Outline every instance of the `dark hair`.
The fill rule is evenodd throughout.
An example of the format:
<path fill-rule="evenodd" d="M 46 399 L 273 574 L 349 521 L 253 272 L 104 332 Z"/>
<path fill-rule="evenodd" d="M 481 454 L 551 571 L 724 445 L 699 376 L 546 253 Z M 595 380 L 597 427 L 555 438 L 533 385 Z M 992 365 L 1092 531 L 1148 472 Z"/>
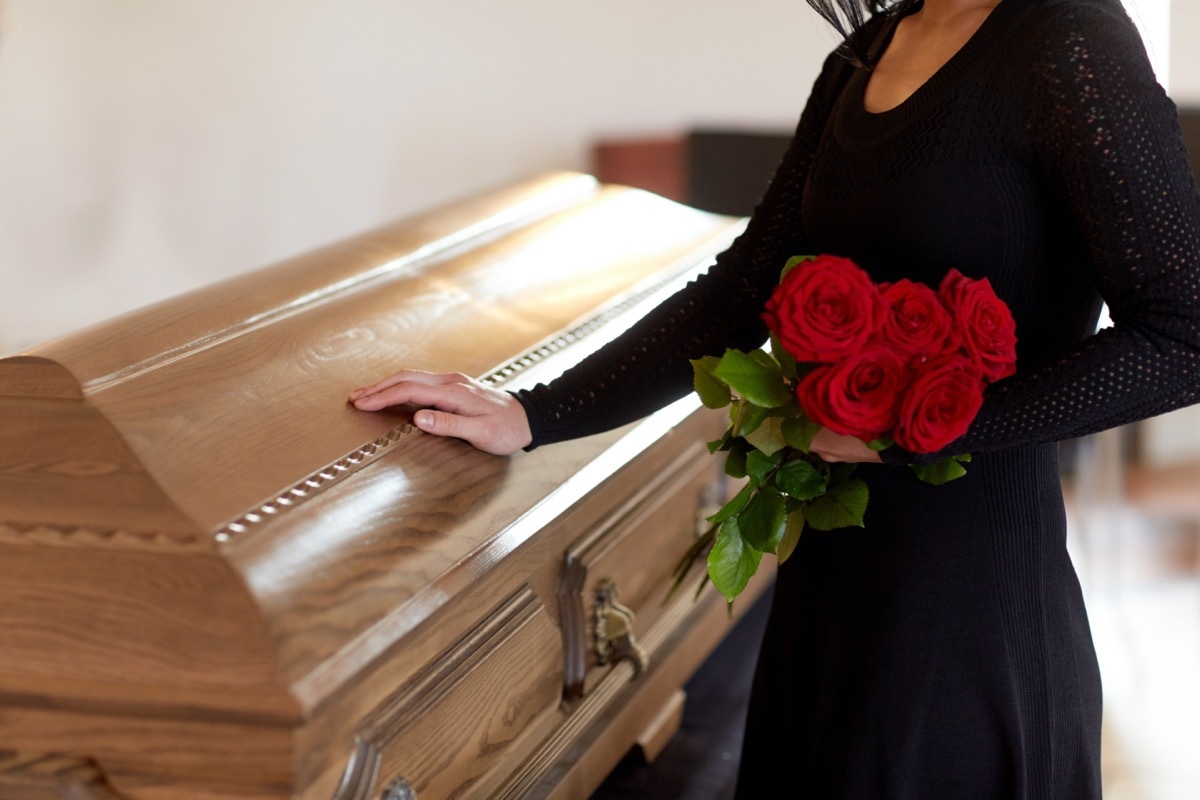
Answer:
<path fill-rule="evenodd" d="M 872 42 L 865 41 L 860 33 L 866 21 L 876 14 L 891 9 L 902 9 L 913 5 L 922 0 L 807 0 L 809 5 L 843 36 L 843 49 L 846 55 L 860 65 L 872 67 L 877 54 L 871 52 Z"/>

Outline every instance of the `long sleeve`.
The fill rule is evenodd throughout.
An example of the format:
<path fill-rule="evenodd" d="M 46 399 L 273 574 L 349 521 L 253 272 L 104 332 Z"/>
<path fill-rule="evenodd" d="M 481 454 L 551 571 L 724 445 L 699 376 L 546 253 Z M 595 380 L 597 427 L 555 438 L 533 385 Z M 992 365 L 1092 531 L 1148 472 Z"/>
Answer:
<path fill-rule="evenodd" d="M 758 316 L 788 257 L 805 251 L 800 210 L 808 170 L 838 91 L 852 67 L 841 55 L 831 54 L 823 65 L 781 164 L 743 232 L 706 272 L 664 302 L 618 338 L 553 381 L 516 394 L 528 413 L 533 436 L 532 447 L 600 432 L 643 417 L 692 391 L 692 370 L 688 359 L 724 352 L 725 347 L 752 349 L 762 344 L 768 332 Z"/>
<path fill-rule="evenodd" d="M 1028 128 L 1038 158 L 1089 250 L 1094 283 L 1108 307 L 1113 324 L 1053 360 L 992 386 L 980 413 L 966 435 L 941 452 L 920 458 L 928 462 L 944 455 L 1068 439 L 1147 418 L 1200 401 L 1200 199 L 1181 138 L 1176 108 L 1156 81 L 1137 31 L 1116 2 L 1060 10 L 1055 24 L 1043 26 L 1050 34 L 1029 49 L 1041 55 L 1034 67 Z M 905 454 L 892 453 L 888 461 L 903 460 Z"/>

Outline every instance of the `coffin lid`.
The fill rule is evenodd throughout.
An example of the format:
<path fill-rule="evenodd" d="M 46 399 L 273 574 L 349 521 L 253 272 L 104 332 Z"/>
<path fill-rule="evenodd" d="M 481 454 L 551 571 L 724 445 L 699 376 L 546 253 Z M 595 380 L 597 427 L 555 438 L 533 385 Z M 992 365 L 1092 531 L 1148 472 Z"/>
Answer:
<path fill-rule="evenodd" d="M 509 389 L 559 374 L 703 268 L 740 232 L 743 220 L 705 213 L 629 187 L 602 185 L 586 174 L 555 173 L 485 193 L 153 305 L 0 360 L 0 601 L 0 652 L 0 694 L 34 696 L 62 683 L 61 696 L 116 697 L 136 683 L 143 702 L 188 703 L 284 717 L 308 713 L 336 689 L 342 675 L 368 667 L 372 657 L 459 584 L 444 578 L 500 541 L 572 477 L 553 471 L 583 469 L 611 440 L 567 455 L 501 459 L 414 431 L 408 410 L 362 413 L 345 402 L 348 391 L 402 366 L 464 372 Z M 376 606 L 316 585 L 368 556 L 377 571 L 390 596 Z M 320 640 L 298 631 L 319 627 L 325 613 L 343 630 Z M 119 582 L 119 591 L 88 588 L 95 581 Z M 514 473 L 523 462 L 537 474 Z"/>

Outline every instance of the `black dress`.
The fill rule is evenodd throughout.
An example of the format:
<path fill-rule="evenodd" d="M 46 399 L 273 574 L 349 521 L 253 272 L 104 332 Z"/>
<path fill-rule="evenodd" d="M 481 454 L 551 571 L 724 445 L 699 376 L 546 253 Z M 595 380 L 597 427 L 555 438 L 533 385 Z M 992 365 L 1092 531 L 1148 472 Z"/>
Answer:
<path fill-rule="evenodd" d="M 906 277 L 935 285 L 952 266 L 970 277 L 986 277 L 1015 313 L 1019 343 L 1018 374 L 990 387 L 984 407 L 966 435 L 942 453 L 975 453 L 966 477 L 940 487 L 919 482 L 905 464 L 914 456 L 889 449 L 882 464 L 857 467 L 872 492 L 864 528 L 805 532 L 792 558 L 781 567 L 755 677 L 738 784 L 738 800 L 779 797 L 928 800 L 1080 800 L 1100 797 L 1101 685 L 1083 600 L 1068 551 L 1055 443 L 1200 401 L 1200 199 L 1181 140 L 1175 108 L 1156 82 L 1138 34 L 1118 0 L 1002 0 L 963 48 L 905 103 L 885 113 L 867 113 L 862 103 L 868 73 L 835 52 L 825 61 L 785 158 L 745 231 L 713 268 L 613 343 L 551 384 L 518 394 L 530 417 L 535 446 L 594 433 L 642 416 L 692 390 L 689 358 L 760 346 L 766 334 L 758 315 L 789 255 L 826 252 L 854 258 L 880 282 Z M 886 38 L 889 20 L 880 14 L 862 35 Z M 1095 334 L 1103 301 L 1114 324 Z"/>

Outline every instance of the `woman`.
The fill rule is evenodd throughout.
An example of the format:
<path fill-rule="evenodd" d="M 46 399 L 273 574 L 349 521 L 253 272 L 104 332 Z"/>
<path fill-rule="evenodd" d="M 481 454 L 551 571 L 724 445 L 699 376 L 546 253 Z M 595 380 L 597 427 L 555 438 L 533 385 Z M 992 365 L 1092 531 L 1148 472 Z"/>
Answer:
<path fill-rule="evenodd" d="M 981 412 L 964 437 L 924 461 L 962 452 L 976 453 L 966 477 L 940 487 L 921 483 L 904 465 L 918 458 L 893 448 L 877 454 L 855 439 L 821 431 L 813 449 L 826 460 L 856 462 L 872 493 L 864 529 L 806 532 L 778 576 L 746 725 L 737 797 L 1080 800 L 1100 797 L 1101 684 L 1082 596 L 1067 550 L 1055 443 L 1192 404 L 1200 398 L 1200 199 L 1180 138 L 1175 108 L 1157 84 L 1135 28 L 1117 0 L 904 0 L 899 3 L 809 0 L 824 17 L 849 29 L 846 43 L 826 59 L 783 161 L 746 230 L 709 271 L 615 342 L 550 384 L 512 397 L 459 376 L 402 371 L 350 395 L 360 410 L 415 402 L 417 426 L 501 454 L 593 433 L 633 420 L 692 390 L 689 358 L 760 346 L 767 334 L 758 315 L 789 255 L 826 252 L 853 258 L 878 281 L 917 280 L 935 286 L 950 268 L 989 281 L 1017 318 L 1018 374 L 990 386 Z M 1096 332 L 1097 320 L 1106 301 L 1114 325 Z"/>

